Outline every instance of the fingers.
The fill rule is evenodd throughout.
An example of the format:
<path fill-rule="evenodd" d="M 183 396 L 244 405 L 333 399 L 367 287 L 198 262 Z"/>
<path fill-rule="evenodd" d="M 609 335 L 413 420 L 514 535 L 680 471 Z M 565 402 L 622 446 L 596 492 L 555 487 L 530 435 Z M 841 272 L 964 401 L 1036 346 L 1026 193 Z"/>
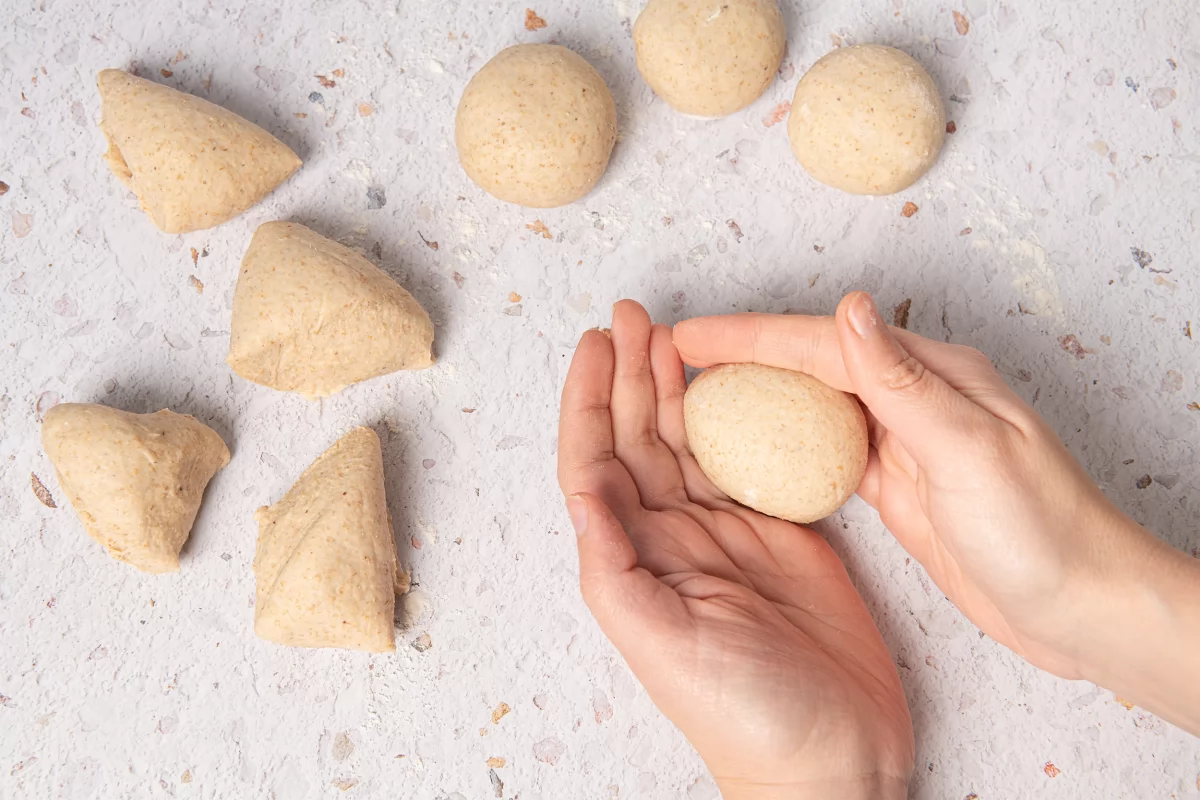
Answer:
<path fill-rule="evenodd" d="M 737 315 L 696 318 L 676 324 L 674 331 L 674 342 L 683 360 L 691 366 L 706 368 L 715 364 L 753 362 L 806 373 L 839 390 L 851 391 L 850 382 L 843 364 L 834 319 L 829 317 L 742 314 Z"/>
<path fill-rule="evenodd" d="M 979 437 L 999 425 L 995 418 L 954 389 L 903 346 L 883 322 L 871 297 L 863 292 L 855 292 L 844 298 L 838 308 L 836 319 L 837 333 L 848 377 L 855 392 L 875 417 L 904 447 L 923 468 L 930 469 L 954 459 L 954 455 L 969 452 L 979 442 Z"/>
<path fill-rule="evenodd" d="M 683 364 L 673 343 L 671 329 L 664 325 L 654 325 L 651 331 L 650 344 L 650 366 L 656 393 L 657 425 L 659 439 L 678 457 L 687 452 L 687 443 L 683 417 L 684 399 L 687 387 Z"/>
<path fill-rule="evenodd" d="M 621 523 L 597 496 L 584 493 L 567 497 L 568 510 L 577 533 L 581 590 L 584 600 L 605 633 L 624 654 L 630 645 L 669 631 L 673 617 L 683 611 L 678 597 L 643 568 L 637 568 L 637 555 Z"/>
<path fill-rule="evenodd" d="M 645 309 L 635 301 L 623 300 L 614 306 L 611 338 L 614 357 L 614 370 L 611 394 L 611 421 L 615 454 L 635 481 L 644 508 L 657 510 L 687 501 L 683 478 L 675 458 L 670 449 L 659 438 L 656 387 L 652 374 L 650 350 L 651 322 Z"/>
<path fill-rule="evenodd" d="M 716 503 L 728 502 L 728 498 L 714 486 L 703 473 L 688 447 L 684 419 L 684 399 L 687 387 L 683 364 L 672 340 L 672 330 L 666 325 L 654 325 L 651 331 L 650 352 L 651 371 L 656 391 L 658 438 L 668 447 L 675 459 L 682 474 L 687 495 L 693 501 L 711 508 Z"/>
<path fill-rule="evenodd" d="M 869 448 L 867 467 L 855 493 L 867 504 L 878 510 L 881 487 L 881 482 L 884 476 L 877 450 L 873 446 Z"/>
<path fill-rule="evenodd" d="M 791 315 L 741 314 L 737 315 L 698 318 L 679 323 L 675 328 L 674 342 L 686 364 L 704 368 L 715 364 L 753 362 L 807 373 L 842 391 L 853 391 L 838 338 L 836 318 Z M 1024 430 L 1029 429 L 1030 409 L 1008 386 L 984 356 L 971 348 L 934 341 L 901 329 L 891 328 L 891 333 L 908 352 L 952 387 L 989 412 Z"/>
<path fill-rule="evenodd" d="M 560 486 L 566 495 L 589 492 L 601 497 L 622 519 L 629 520 L 641 509 L 635 485 L 622 464 L 615 458 L 613 433 L 609 408 L 613 381 L 614 357 L 611 342 L 604 333 L 594 330 L 584 333 L 575 352 L 563 390 L 560 418 L 558 454 L 558 473 Z"/>

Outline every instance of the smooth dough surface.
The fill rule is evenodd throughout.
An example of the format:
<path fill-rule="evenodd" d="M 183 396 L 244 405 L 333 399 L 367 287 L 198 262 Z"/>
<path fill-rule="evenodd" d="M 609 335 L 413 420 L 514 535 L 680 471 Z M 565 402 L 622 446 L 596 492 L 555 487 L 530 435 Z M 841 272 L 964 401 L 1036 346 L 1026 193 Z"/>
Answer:
<path fill-rule="evenodd" d="M 909 55 L 894 48 L 878 45 L 859 45 L 837 49 L 823 57 L 803 76 L 795 91 L 787 129 L 795 156 L 813 178 L 832 187 L 854 194 L 887 195 L 906 189 L 924 175 L 936 161 L 945 136 L 945 111 L 936 87 L 927 71 Z"/>
<path fill-rule="evenodd" d="M 258 227 L 243 260 L 234 295 L 228 364 L 240 377 L 278 390 L 296 392 L 308 398 L 326 397 L 351 384 L 399 370 L 429 368 L 434 362 L 431 349 L 434 333 L 432 320 L 412 295 L 360 254 L 293 222 L 271 222 Z"/>
<path fill-rule="evenodd" d="M 104 157 L 113 173 L 137 196 L 141 206 L 158 228 L 170 234 L 210 228 L 237 216 L 260 201 L 302 165 L 298 156 L 270 133 L 230 111 L 198 97 L 113 69 L 104 70 L 97 75 L 102 114 L 100 126 L 110 146 Z"/>
<path fill-rule="evenodd" d="M 256 514 L 259 531 L 253 567 L 256 582 L 255 633 L 261 638 L 287 646 L 344 648 L 373 652 L 393 651 L 395 595 L 406 587 L 406 576 L 398 567 L 395 546 L 386 506 L 381 448 L 376 433 L 361 426 L 346 434 L 309 466 L 283 498 L 273 506 L 260 508 Z"/>
<path fill-rule="evenodd" d="M 503 201 L 530 207 L 554 207 L 568 204 L 586 195 L 597 183 L 606 169 L 616 136 L 616 113 L 613 98 L 603 79 L 589 63 L 569 49 L 555 45 L 527 44 L 506 48 L 483 66 L 469 82 L 458 104 L 455 126 L 455 138 L 460 161 L 467 175 L 484 190 Z"/>
<path fill-rule="evenodd" d="M 783 18 L 775 0 L 652 0 L 636 19 L 633 34 L 639 72 L 655 92 L 679 112 L 706 117 L 724 116 L 746 107 L 762 95 L 779 69 L 787 45 Z"/>
<path fill-rule="evenodd" d="M 855 399 L 806 374 L 754 364 L 732 364 L 710 368 L 695 379 L 685 394 L 685 421 L 688 443 L 703 471 L 717 487 L 739 503 L 769 515 L 803 524 L 822 518 L 839 508 L 857 488 L 867 465 L 868 439 L 864 415 Z"/>
<path fill-rule="evenodd" d="M 93 404 L 60 404 L 47 411 L 42 428 L 43 447 L 88 535 L 106 547 L 110 556 L 153 574 L 179 570 L 178 555 L 191 530 L 206 486 L 214 474 L 228 463 L 231 455 L 221 436 L 193 417 L 163 410 L 150 414 L 138 414 Z"/>

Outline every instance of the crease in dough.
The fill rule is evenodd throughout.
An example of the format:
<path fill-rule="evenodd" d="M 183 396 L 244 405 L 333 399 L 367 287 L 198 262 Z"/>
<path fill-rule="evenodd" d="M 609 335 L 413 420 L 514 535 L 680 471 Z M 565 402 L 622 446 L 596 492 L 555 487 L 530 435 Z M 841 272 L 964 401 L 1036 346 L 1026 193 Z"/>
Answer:
<path fill-rule="evenodd" d="M 163 410 L 150 414 L 137 414 L 94 404 L 60 404 L 47 411 L 42 428 L 43 447 L 88 535 L 107 548 L 109 555 L 152 574 L 179 570 L 179 552 L 189 535 L 206 487 L 212 476 L 229 462 L 230 452 L 219 435 L 193 417 Z"/>
<path fill-rule="evenodd" d="M 298 156 L 270 133 L 228 110 L 203 99 L 114 69 L 100 71 L 97 81 L 101 99 L 102 118 L 100 126 L 108 144 L 104 159 L 115 176 L 138 197 L 139 204 L 158 228 L 168 233 L 180 233 L 214 227 L 244 212 L 264 198 L 302 165 Z"/>
<path fill-rule="evenodd" d="M 381 448 L 378 437 L 370 428 L 358 427 L 336 442 L 308 467 L 279 503 L 256 511 L 259 532 L 254 563 L 256 585 L 255 632 L 260 638 L 288 646 L 341 648 L 377 652 L 394 651 L 395 596 L 408 590 L 409 578 L 399 567 L 385 496 Z"/>
<path fill-rule="evenodd" d="M 294 222 L 272 222 L 259 226 L 245 255 L 235 289 L 227 363 L 241 378 L 282 391 L 292 391 L 311 399 L 333 395 L 351 384 L 401 370 L 432 367 L 433 323 L 413 296 L 365 257 Z"/>

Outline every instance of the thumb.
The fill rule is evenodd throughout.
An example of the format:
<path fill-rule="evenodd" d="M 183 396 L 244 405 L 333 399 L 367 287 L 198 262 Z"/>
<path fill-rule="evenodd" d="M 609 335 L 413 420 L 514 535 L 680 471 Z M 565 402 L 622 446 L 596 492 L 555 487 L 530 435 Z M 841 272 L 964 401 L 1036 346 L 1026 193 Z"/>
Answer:
<path fill-rule="evenodd" d="M 980 433 L 992 423 L 991 417 L 907 352 L 881 318 L 871 295 L 855 291 L 844 298 L 836 311 L 837 332 L 847 373 L 854 391 L 874 416 L 909 452 L 920 465 L 931 469 L 950 454 L 967 452 L 978 443 Z"/>
<path fill-rule="evenodd" d="M 583 493 L 567 497 L 567 509 L 577 534 L 581 589 L 584 600 L 605 633 L 620 649 L 624 638 L 646 624 L 646 617 L 658 592 L 664 588 L 650 573 L 637 567 L 637 554 L 622 525 L 604 503 L 594 495 Z"/>

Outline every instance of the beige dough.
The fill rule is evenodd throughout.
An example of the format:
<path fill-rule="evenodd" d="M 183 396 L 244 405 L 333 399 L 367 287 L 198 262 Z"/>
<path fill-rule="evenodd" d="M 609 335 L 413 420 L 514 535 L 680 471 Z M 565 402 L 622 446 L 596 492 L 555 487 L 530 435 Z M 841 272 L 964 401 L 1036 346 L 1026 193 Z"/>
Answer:
<path fill-rule="evenodd" d="M 823 183 L 853 194 L 885 195 L 901 191 L 914 183 L 934 165 L 945 137 L 945 112 L 936 87 L 926 70 L 905 52 L 881 45 L 861 45 L 837 49 L 820 59 L 802 78 L 795 92 L 787 128 L 794 154 L 811 176 Z"/>
<path fill-rule="evenodd" d="M 776 0 L 651 0 L 636 20 L 633 33 L 638 68 L 642 76 L 655 92 L 678 111 L 696 116 L 715 117 L 728 115 L 749 105 L 762 95 L 779 69 L 786 47 L 785 27 Z"/>
<path fill-rule="evenodd" d="M 567 48 L 555 45 L 526 44 L 506 48 L 483 66 L 467 85 L 458 106 L 454 133 L 460 161 L 469 178 L 500 200 L 524 206 L 542 208 L 566 205 L 586 195 L 597 184 L 607 166 L 616 136 L 616 116 L 613 98 L 602 78 L 588 62 Z"/>
<path fill-rule="evenodd" d="M 259 202 L 301 166 L 301 160 L 288 147 L 261 128 L 223 108 L 195 96 L 109 68 L 98 75 L 102 115 L 101 128 L 110 146 L 104 157 L 112 171 L 136 196 L 153 223 L 165 233 L 179 233 L 214 227 L 238 215 Z"/>
<path fill-rule="evenodd" d="M 714 485 L 736 501 L 768 515 L 804 524 L 822 518 L 837 510 L 857 488 L 867 465 L 868 439 L 865 418 L 856 400 L 806 374 L 754 364 L 733 364 L 710 368 L 695 379 L 686 391 L 684 412 L 688 443 L 699 464 Z"/>
<path fill-rule="evenodd" d="M 376 433 L 360 426 L 339 440 L 308 467 L 284 497 L 273 506 L 260 508 L 256 514 L 259 532 L 253 568 L 256 582 L 255 633 L 261 638 L 284 645 L 303 647 L 333 647 L 377 652 L 394 651 L 394 613 L 396 593 L 407 589 L 407 577 L 399 568 L 385 497 L 381 447 Z"/>
<path fill-rule="evenodd" d="M 107 548 L 109 555 L 152 574 L 179 570 L 179 552 L 189 535 L 205 489 L 212 476 L 229 462 L 230 452 L 219 435 L 193 417 L 162 410 L 152 414 L 136 414 L 94 404 L 60 404 L 47 411 L 42 428 L 43 446 L 57 473 L 61 485 L 89 535 Z"/>
<path fill-rule="evenodd" d="M 425 368 L 432 365 L 433 325 L 427 313 L 411 295 L 365 257 L 296 223 L 272 222 L 259 226 L 245 255 L 235 290 L 227 364 L 242 378 L 282 391 L 292 391 L 312 399 L 331 395 L 354 383 L 399 370 Z"/>

